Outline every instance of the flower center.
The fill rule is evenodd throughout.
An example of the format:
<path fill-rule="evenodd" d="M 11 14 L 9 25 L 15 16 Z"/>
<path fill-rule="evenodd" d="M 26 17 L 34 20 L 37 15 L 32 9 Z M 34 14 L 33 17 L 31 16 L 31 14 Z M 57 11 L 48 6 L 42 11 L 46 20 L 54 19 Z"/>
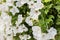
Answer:
<path fill-rule="evenodd" d="M 33 4 L 30 5 L 33 6 Z"/>
<path fill-rule="evenodd" d="M 35 12 L 38 13 L 37 9 Z"/>

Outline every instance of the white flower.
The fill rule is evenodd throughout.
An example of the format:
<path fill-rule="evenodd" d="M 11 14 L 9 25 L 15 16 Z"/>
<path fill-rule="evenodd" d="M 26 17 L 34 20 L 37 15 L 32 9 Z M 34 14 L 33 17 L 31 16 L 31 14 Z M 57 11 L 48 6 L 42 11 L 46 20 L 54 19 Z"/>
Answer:
<path fill-rule="evenodd" d="M 41 28 L 38 26 L 33 26 L 32 29 L 34 38 L 37 40 L 41 40 L 42 39 Z"/>
<path fill-rule="evenodd" d="M 28 31 L 27 26 L 26 28 L 24 24 L 19 26 L 18 25 L 17 32 L 20 33 Z"/>
<path fill-rule="evenodd" d="M 5 36 L 6 40 L 13 40 L 13 35 L 12 28 L 11 27 L 7 27 L 6 30 Z"/>
<path fill-rule="evenodd" d="M 22 15 L 18 15 L 18 20 L 16 22 L 16 26 L 19 26 L 20 23 L 22 23 L 23 19 Z"/>
<path fill-rule="evenodd" d="M 14 35 L 12 36 L 16 36 L 17 32 L 17 28 L 13 26 L 12 29 Z"/>
<path fill-rule="evenodd" d="M 27 17 L 25 21 L 29 26 L 33 26 L 33 23 L 30 17 Z"/>
<path fill-rule="evenodd" d="M 24 4 L 21 4 L 21 1 L 17 1 L 19 2 L 16 2 L 16 6 L 19 7 L 20 7 Z"/>
<path fill-rule="evenodd" d="M 29 35 L 21 35 L 18 37 L 22 40 L 26 40 L 31 38 L 31 36 Z"/>
<path fill-rule="evenodd" d="M 6 36 L 6 40 L 13 40 L 13 34 L 8 35 Z"/>
<path fill-rule="evenodd" d="M 0 31 L 3 31 L 5 28 L 6 27 L 11 25 L 11 18 L 8 14 L 7 16 L 7 13 L 3 12 L 2 13 L 0 17 Z M 8 21 L 7 22 L 7 20 L 8 20 Z"/>
<path fill-rule="evenodd" d="M 46 40 L 54 39 L 55 35 L 57 34 L 57 30 L 55 28 L 51 27 L 48 31 L 48 33 L 44 35 L 43 39 L 44 38 Z"/>
<path fill-rule="evenodd" d="M 4 35 L 0 34 L 0 40 L 5 40 L 4 37 Z"/>
<path fill-rule="evenodd" d="M 28 0 L 21 0 L 21 4 L 25 4 L 26 3 L 30 1 Z"/>
<path fill-rule="evenodd" d="M 48 33 L 51 33 L 57 34 L 57 30 L 55 28 L 51 27 L 48 31 Z M 54 32 L 55 32 L 56 33 L 54 33 Z"/>
<path fill-rule="evenodd" d="M 14 0 L 6 0 L 6 5 L 11 6 L 13 6 L 14 2 Z"/>
<path fill-rule="evenodd" d="M 17 7 L 16 6 L 12 6 L 14 7 L 10 9 L 10 13 L 11 11 L 14 16 L 16 13 L 19 13 L 19 11 Z"/>
<path fill-rule="evenodd" d="M 10 27 L 6 27 L 6 35 L 9 35 L 13 33 L 12 30 L 12 28 Z"/>
<path fill-rule="evenodd" d="M 38 26 L 33 26 L 32 29 L 33 32 L 39 32 L 40 31 L 41 33 L 41 28 Z"/>
<path fill-rule="evenodd" d="M 57 34 L 57 30 L 55 28 L 51 27 L 48 31 L 48 32 L 49 39 L 54 39 L 55 35 Z"/>
<path fill-rule="evenodd" d="M 40 2 L 34 3 L 34 1 L 30 1 L 27 3 L 29 6 L 29 8 L 37 10 L 42 9 L 44 6 L 41 2 L 39 3 Z M 38 1 L 40 0 L 36 0 Z"/>
<path fill-rule="evenodd" d="M 7 11 L 9 10 L 9 9 L 7 5 L 5 4 L 7 3 L 2 3 L 4 4 L 0 4 L 0 11 L 4 11 L 2 12 Z"/>
<path fill-rule="evenodd" d="M 6 26 L 9 25 L 11 25 L 11 19 L 12 17 L 7 14 L 8 13 L 2 12 L 1 17 L 3 21 Z M 7 22 L 7 20 L 8 20 L 8 21 Z"/>
<path fill-rule="evenodd" d="M 23 31 L 22 27 L 20 26 L 18 27 L 17 28 L 17 33 L 22 33 Z"/>
<path fill-rule="evenodd" d="M 5 29 L 4 25 L 5 26 L 3 21 L 0 17 L 0 32 L 4 32 L 4 27 Z"/>
<path fill-rule="evenodd" d="M 29 14 L 32 19 L 37 20 L 38 20 L 38 16 L 42 13 L 37 10 L 31 9 L 30 14 Z"/>
<path fill-rule="evenodd" d="M 34 1 L 30 1 L 27 3 L 29 6 L 29 8 L 32 8 L 30 9 L 34 8 Z"/>
<path fill-rule="evenodd" d="M 28 1 L 30 0 L 17 0 L 16 5 L 18 7 L 20 7 L 26 3 L 30 2 Z"/>
<path fill-rule="evenodd" d="M 41 3 L 41 0 L 35 0 L 38 2 L 36 3 Z"/>
<path fill-rule="evenodd" d="M 20 27 L 22 27 L 23 31 L 26 31 L 24 32 L 28 31 L 28 29 L 24 24 Z"/>
<path fill-rule="evenodd" d="M 34 9 L 37 10 L 41 9 L 45 6 L 41 3 L 35 3 L 34 5 Z"/>

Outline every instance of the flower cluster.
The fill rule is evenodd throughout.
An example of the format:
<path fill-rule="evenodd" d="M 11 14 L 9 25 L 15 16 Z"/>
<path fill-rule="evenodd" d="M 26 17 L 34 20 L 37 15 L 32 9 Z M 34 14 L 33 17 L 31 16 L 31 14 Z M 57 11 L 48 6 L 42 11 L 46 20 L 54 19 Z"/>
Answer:
<path fill-rule="evenodd" d="M 0 13 L 1 15 L 0 15 L 0 40 L 28 40 L 29 39 L 29 40 L 50 40 L 50 39 L 54 39 L 55 35 L 57 34 L 57 30 L 55 28 L 51 27 L 50 29 L 47 30 L 48 33 L 43 33 L 40 26 L 34 25 L 34 22 L 33 21 L 38 21 L 38 16 L 41 15 L 41 12 L 39 11 L 39 9 L 42 9 L 44 6 L 43 3 L 41 2 L 41 0 L 3 0 L 4 1 L 0 0 Z M 21 11 L 20 10 L 19 8 L 21 8 L 24 4 L 28 4 L 28 6 L 30 10 L 30 12 L 27 12 L 27 14 L 28 16 L 27 17 L 23 16 L 23 13 L 22 14 L 20 14 Z M 15 25 L 12 24 L 12 20 L 16 20 L 12 18 L 15 17 L 15 15 L 17 15 L 18 13 L 17 20 L 15 21 Z M 30 32 L 30 29 L 33 31 L 31 32 L 32 34 L 29 33 Z M 12 14 L 12 16 L 8 14 Z M 16 36 L 18 39 L 16 39 Z M 34 39 L 32 39 L 32 36 Z M 29 27 L 31 28 L 29 29 Z M 27 23 L 25 24 L 25 23 Z M 28 24 L 26 25 L 26 24 Z M 25 10 L 26 11 L 26 10 Z M 25 14 L 24 14 L 25 15 Z M 27 26 L 28 25 L 28 26 Z"/>

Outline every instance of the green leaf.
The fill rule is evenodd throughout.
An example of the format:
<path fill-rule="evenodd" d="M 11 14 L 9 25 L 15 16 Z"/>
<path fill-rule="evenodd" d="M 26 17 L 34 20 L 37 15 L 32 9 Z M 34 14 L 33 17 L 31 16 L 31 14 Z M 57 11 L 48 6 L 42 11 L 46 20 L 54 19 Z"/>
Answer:
<path fill-rule="evenodd" d="M 44 10 L 45 14 L 47 14 L 52 6 L 54 4 L 51 4 L 46 6 L 45 5 Z"/>
<path fill-rule="evenodd" d="M 54 20 L 51 19 L 46 19 L 46 23 L 48 23 L 48 24 L 52 21 Z"/>
<path fill-rule="evenodd" d="M 46 1 L 46 3 L 51 1 L 53 0 L 44 0 L 45 3 Z"/>
<path fill-rule="evenodd" d="M 59 12 L 60 8 L 60 5 L 55 6 L 53 7 L 56 8 Z"/>
<path fill-rule="evenodd" d="M 12 20 L 11 21 L 13 26 L 15 26 L 15 24 L 18 18 L 18 15 L 14 15 L 16 16 L 12 16 Z"/>
<path fill-rule="evenodd" d="M 55 23 L 58 25 L 60 25 L 60 22 Z"/>
<path fill-rule="evenodd" d="M 56 15 L 58 16 L 59 19 L 60 17 L 60 15 Z"/>
<path fill-rule="evenodd" d="M 55 0 L 56 4 L 60 4 L 60 0 Z"/>
<path fill-rule="evenodd" d="M 60 19 L 59 17 L 56 21 L 56 24 L 59 25 L 60 25 Z"/>
<path fill-rule="evenodd" d="M 49 16 L 50 20 L 51 19 L 55 17 L 52 15 Z"/>
<path fill-rule="evenodd" d="M 20 40 L 21 39 L 17 36 L 13 36 L 15 37 L 12 39 L 16 40 Z"/>

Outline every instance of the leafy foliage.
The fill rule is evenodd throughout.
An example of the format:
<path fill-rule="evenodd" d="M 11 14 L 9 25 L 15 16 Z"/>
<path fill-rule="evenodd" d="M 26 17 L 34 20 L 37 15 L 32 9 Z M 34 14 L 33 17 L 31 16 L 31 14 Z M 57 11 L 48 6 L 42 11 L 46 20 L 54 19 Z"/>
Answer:
<path fill-rule="evenodd" d="M 39 19 L 38 17 L 39 20 L 34 22 L 34 25 L 37 25 L 41 27 L 42 28 L 42 32 L 47 32 L 47 29 L 51 27 L 53 27 L 57 29 L 58 33 L 55 38 L 55 40 L 60 40 L 60 0 L 42 0 L 43 5 L 44 3 L 44 8 L 43 8 L 40 10 L 38 10 L 42 13 L 39 15 Z M 15 25 L 15 21 L 17 20 L 18 14 L 23 14 L 23 17 L 27 17 L 28 15 L 27 11 L 28 12 L 30 12 L 30 10 L 28 6 L 28 4 L 24 4 L 22 7 L 18 8 L 20 12 L 13 16 L 14 15 L 10 14 L 12 17 L 12 24 Z M 23 22 L 25 25 L 29 30 L 30 31 L 26 32 L 26 34 L 31 34 L 29 35 L 33 36 L 32 33 L 31 26 L 30 26 L 26 23 L 24 22 L 25 20 Z M 17 38 L 18 36 L 13 38 L 16 38 L 16 40 L 19 40 L 19 38 Z M 33 37 L 29 40 L 35 40 Z M 25 34 L 25 33 L 21 33 L 24 34 Z"/>
<path fill-rule="evenodd" d="M 45 22 L 43 22 L 44 23 L 46 22 L 47 24 L 50 24 L 48 25 L 49 26 L 49 29 L 52 26 L 56 28 L 58 32 L 58 34 L 56 35 L 56 39 L 55 40 L 60 40 L 60 0 L 44 0 L 42 1 L 44 3 L 45 6 L 47 6 L 44 13 L 43 13 L 48 16 L 48 20 L 47 17 L 42 17 L 42 18 L 45 18 L 45 20 L 43 19 Z M 44 10 L 44 9 L 43 10 Z M 46 14 L 45 13 L 46 13 Z M 50 17 L 49 16 L 50 16 Z M 41 19 L 42 20 L 42 19 Z M 46 21 L 45 20 L 46 20 Z M 42 21 L 41 21 L 42 22 Z M 52 23 L 51 23 L 52 22 Z M 44 27 L 43 28 L 44 28 Z"/>

